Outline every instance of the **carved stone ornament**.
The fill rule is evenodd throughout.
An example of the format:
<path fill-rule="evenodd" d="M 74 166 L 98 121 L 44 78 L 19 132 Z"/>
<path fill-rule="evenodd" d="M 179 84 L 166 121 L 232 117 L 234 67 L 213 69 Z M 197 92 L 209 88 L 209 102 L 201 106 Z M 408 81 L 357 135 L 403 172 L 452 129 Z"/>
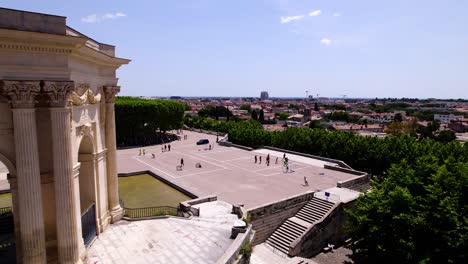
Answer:
<path fill-rule="evenodd" d="M 43 91 L 48 95 L 50 102 L 50 107 L 68 107 L 69 103 L 70 97 L 74 90 L 74 81 L 45 81 Z"/>
<path fill-rule="evenodd" d="M 72 104 L 76 106 L 80 106 L 82 105 L 99 103 L 101 100 L 101 94 L 99 93 L 95 96 L 88 84 L 79 84 L 76 88 L 71 97 Z"/>
<path fill-rule="evenodd" d="M 81 136 L 86 135 L 91 135 L 92 129 L 92 125 L 88 123 L 84 125 L 81 128 L 80 132 L 79 132 Z"/>
<path fill-rule="evenodd" d="M 11 104 L 13 108 L 33 108 L 35 104 L 35 98 L 40 92 L 40 81 L 16 81 L 4 80 L 1 84 L 1 90 Z"/>
<path fill-rule="evenodd" d="M 104 91 L 106 103 L 114 103 L 115 101 L 115 95 L 120 92 L 120 86 L 104 86 Z"/>

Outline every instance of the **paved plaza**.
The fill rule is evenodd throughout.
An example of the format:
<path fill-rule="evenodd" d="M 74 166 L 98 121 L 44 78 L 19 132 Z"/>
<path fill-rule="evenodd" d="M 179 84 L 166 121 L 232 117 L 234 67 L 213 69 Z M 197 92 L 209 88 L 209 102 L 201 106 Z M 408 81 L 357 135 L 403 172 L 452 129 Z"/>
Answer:
<path fill-rule="evenodd" d="M 233 206 L 221 201 L 215 201 L 194 206 L 200 208 L 200 217 L 194 217 L 190 219 L 185 219 L 173 217 L 162 219 L 135 221 L 128 221 L 122 220 L 111 226 L 104 232 L 98 236 L 90 248 L 84 264 L 104 264 L 108 263 L 123 264 L 131 263 L 140 264 L 150 264 L 154 263 L 169 264 L 204 264 L 215 263 L 232 243 L 233 240 L 229 238 L 231 233 L 231 228 L 237 216 L 230 213 Z"/>
<path fill-rule="evenodd" d="M 233 147 L 226 147 L 216 144 L 216 136 L 183 130 L 183 134 L 188 136 L 188 140 L 175 141 L 170 143 L 171 151 L 162 152 L 161 145 L 145 147 L 146 156 L 139 156 L 139 148 L 118 150 L 118 173 L 125 173 L 148 170 L 179 185 L 197 195 L 202 196 L 214 194 L 221 200 L 234 204 L 244 204 L 247 209 L 309 191 L 324 190 L 336 186 L 337 182 L 355 177 L 354 175 L 327 169 L 322 166 L 327 162 L 295 155 L 288 154 L 290 171 L 285 174 L 282 162 L 283 153 L 265 149 L 249 151 Z M 209 150 L 209 145 L 196 145 L 196 141 L 203 138 L 208 138 L 213 149 Z M 179 171 L 175 168 L 183 157 L 184 165 L 183 170 Z M 254 155 L 262 156 L 262 164 L 254 163 Z M 265 164 L 266 154 L 270 154 L 270 167 Z M 309 185 L 304 186 L 304 177 L 307 177 Z M 202 168 L 195 168 L 197 163 L 201 164 Z M 156 158 L 151 158 L 154 153 Z M 278 164 L 275 163 L 278 157 Z"/>

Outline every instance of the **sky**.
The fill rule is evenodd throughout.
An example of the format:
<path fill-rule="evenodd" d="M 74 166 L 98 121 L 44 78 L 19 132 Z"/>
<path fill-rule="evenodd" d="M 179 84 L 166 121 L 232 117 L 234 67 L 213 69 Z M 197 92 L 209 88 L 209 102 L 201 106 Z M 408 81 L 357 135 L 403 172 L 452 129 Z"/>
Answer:
<path fill-rule="evenodd" d="M 117 72 L 122 95 L 147 96 L 259 96 L 261 91 L 268 91 L 272 97 L 302 97 L 306 94 L 323 97 L 355 97 L 468 98 L 468 0 L 395 0 L 387 1 L 365 0 L 153 0 L 144 1 L 134 0 L 0 0 L 1 7 L 67 16 L 67 25 L 100 42 L 115 45 L 117 56 L 133 60 L 130 64 L 122 66 Z"/>

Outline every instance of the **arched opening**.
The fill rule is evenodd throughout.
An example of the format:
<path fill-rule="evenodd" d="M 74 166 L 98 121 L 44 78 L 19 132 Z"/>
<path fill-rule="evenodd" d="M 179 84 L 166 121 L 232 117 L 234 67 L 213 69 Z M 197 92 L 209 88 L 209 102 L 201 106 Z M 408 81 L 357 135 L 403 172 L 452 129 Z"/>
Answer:
<path fill-rule="evenodd" d="M 6 164 L 2 162 L 1 156 L 0 159 L 0 258 L 2 263 L 16 263 L 15 223 L 13 209 L 13 200 L 12 193 L 10 187 L 9 177 L 11 177 L 10 172 Z"/>
<path fill-rule="evenodd" d="M 96 191 L 95 168 L 94 151 L 92 139 L 86 135 L 82 140 L 79 149 L 78 156 L 78 160 L 80 164 L 79 173 L 79 180 L 81 223 L 83 239 L 86 247 L 90 244 L 96 235 Z"/>

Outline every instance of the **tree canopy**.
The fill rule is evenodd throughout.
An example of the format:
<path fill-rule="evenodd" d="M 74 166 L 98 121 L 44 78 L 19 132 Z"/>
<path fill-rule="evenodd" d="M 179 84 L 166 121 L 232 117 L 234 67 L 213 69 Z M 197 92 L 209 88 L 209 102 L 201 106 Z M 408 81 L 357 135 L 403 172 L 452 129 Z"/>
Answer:
<path fill-rule="evenodd" d="M 138 145 L 156 143 L 160 137 L 156 131 L 164 131 L 181 128 L 183 124 L 183 115 L 186 108 L 185 104 L 171 100 L 159 100 L 145 99 L 130 97 L 117 97 L 115 104 L 116 134 L 117 143 L 119 146 Z"/>

